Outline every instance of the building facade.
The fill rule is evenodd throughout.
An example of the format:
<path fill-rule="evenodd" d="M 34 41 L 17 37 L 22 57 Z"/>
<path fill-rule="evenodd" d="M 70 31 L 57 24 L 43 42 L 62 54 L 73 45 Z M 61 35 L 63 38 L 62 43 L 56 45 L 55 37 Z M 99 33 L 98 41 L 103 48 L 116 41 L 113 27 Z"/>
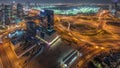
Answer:
<path fill-rule="evenodd" d="M 54 12 L 51 10 L 44 10 L 40 11 L 40 17 L 42 24 L 41 23 L 42 27 L 46 30 L 43 31 L 47 31 L 45 32 L 50 33 L 54 31 Z"/>

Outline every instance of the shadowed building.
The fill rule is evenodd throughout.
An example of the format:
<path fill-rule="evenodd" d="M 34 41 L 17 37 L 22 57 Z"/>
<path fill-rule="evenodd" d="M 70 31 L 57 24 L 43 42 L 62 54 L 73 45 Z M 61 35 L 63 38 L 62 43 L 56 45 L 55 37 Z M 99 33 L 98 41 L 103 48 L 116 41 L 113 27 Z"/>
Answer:
<path fill-rule="evenodd" d="M 46 33 L 51 34 L 53 31 L 54 33 L 54 12 L 51 10 L 42 10 L 41 12 L 40 10 L 40 15 L 41 19 L 40 17 L 42 23 L 43 24 L 41 24 L 44 29 L 45 29 Z"/>

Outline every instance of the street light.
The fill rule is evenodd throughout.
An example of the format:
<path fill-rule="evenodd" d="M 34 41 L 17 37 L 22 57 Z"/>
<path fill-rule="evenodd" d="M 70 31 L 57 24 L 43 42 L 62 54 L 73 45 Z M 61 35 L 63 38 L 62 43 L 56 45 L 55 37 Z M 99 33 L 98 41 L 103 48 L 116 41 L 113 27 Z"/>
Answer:
<path fill-rule="evenodd" d="M 100 48 L 97 46 L 95 46 L 95 48 Z"/>
<path fill-rule="evenodd" d="M 101 47 L 101 49 L 104 49 L 104 47 Z"/>

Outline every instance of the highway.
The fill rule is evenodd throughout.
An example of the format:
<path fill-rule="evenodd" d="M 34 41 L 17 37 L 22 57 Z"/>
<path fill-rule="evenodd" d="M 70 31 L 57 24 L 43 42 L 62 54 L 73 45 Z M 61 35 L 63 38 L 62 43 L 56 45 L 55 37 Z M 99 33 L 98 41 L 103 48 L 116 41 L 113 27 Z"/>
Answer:
<path fill-rule="evenodd" d="M 12 66 L 10 62 L 6 53 L 5 51 L 1 46 L 0 51 L 0 56 L 2 63 L 3 67 L 8 68 L 8 67 L 12 68 Z"/>
<path fill-rule="evenodd" d="M 0 59 L 0 68 L 3 68 L 3 63 L 2 65 L 1 57 Z"/>
<path fill-rule="evenodd" d="M 1 45 L 0 48 L 0 56 L 2 63 L 3 67 L 6 68 L 13 68 L 17 67 L 19 68 L 21 67 L 17 66 L 17 64 L 15 60 L 16 60 L 16 56 L 15 56 L 14 52 L 12 52 L 10 47 L 7 45 L 10 43 L 6 43 L 5 46 Z"/>
<path fill-rule="evenodd" d="M 6 36 L 10 33 L 11 33 L 17 30 L 22 28 L 23 30 L 25 26 L 24 25 L 26 24 L 22 24 L 25 22 L 21 22 L 21 23 L 18 24 L 20 25 L 15 25 L 9 26 L 9 28 L 5 30 L 4 31 L 0 36 L 1 42 L 2 40 L 0 47 L 0 57 L 4 68 L 17 68 L 15 67 L 20 68 L 21 68 L 18 62 L 18 60 L 15 52 L 12 46 L 14 46 L 11 42 Z"/>
<path fill-rule="evenodd" d="M 99 54 L 104 52 L 108 52 L 112 49 L 116 49 L 116 50 L 120 49 L 119 45 L 120 43 L 119 29 L 120 27 L 115 26 L 111 25 L 106 25 L 108 24 L 101 25 L 105 27 L 102 28 L 110 34 L 103 33 L 105 32 L 101 29 L 101 30 L 96 29 L 94 30 L 88 30 L 84 29 L 80 31 L 78 30 L 82 28 L 80 27 L 76 28 L 72 28 L 74 27 L 72 26 L 77 27 L 76 25 L 85 24 L 83 25 L 91 26 L 95 28 L 99 28 L 98 27 L 99 24 L 100 26 L 99 21 L 100 20 L 96 21 L 88 16 L 84 16 L 85 18 L 89 18 L 88 20 L 79 18 L 77 20 L 76 16 L 61 16 L 57 15 L 56 18 L 59 18 L 57 24 L 56 22 L 55 26 L 57 30 L 61 35 L 64 39 L 70 40 L 71 39 L 72 41 L 76 41 L 78 43 L 75 45 L 78 45 L 77 48 L 81 47 L 80 53 L 84 54 L 83 55 L 83 57 L 81 57 L 77 65 L 78 68 L 84 68 L 89 61 L 93 59 L 92 58 Z M 64 23 L 68 24 L 67 22 L 70 22 L 71 26 L 69 31 L 67 28 L 68 28 L 68 25 L 65 26 Z M 117 21 L 115 20 L 120 21 L 116 18 L 112 18 L 108 17 L 111 19 L 112 19 L 113 22 Z M 110 21 L 106 19 L 107 20 L 102 20 L 100 21 L 105 22 Z M 66 22 L 63 22 L 62 22 L 59 20 L 64 19 L 62 20 Z M 72 47 L 76 48 L 75 46 Z M 71 67 L 74 68 L 74 67 L 75 66 Z M 95 33 L 98 32 L 97 34 Z M 83 34 L 84 32 L 84 36 Z"/>

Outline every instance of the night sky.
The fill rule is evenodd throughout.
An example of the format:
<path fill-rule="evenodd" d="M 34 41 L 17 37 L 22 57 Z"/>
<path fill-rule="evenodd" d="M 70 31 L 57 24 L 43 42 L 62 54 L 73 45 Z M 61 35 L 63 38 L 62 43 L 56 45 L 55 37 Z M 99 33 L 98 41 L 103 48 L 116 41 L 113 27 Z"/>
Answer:
<path fill-rule="evenodd" d="M 37 2 L 44 3 L 108 3 L 106 4 L 111 3 L 111 0 L 0 0 L 0 2 L 8 2 L 12 1 L 21 2 L 29 2 L 27 1 L 32 2 L 33 2 L 36 3 L 34 2 L 39 3 Z M 120 0 L 117 1 L 120 3 Z"/>

